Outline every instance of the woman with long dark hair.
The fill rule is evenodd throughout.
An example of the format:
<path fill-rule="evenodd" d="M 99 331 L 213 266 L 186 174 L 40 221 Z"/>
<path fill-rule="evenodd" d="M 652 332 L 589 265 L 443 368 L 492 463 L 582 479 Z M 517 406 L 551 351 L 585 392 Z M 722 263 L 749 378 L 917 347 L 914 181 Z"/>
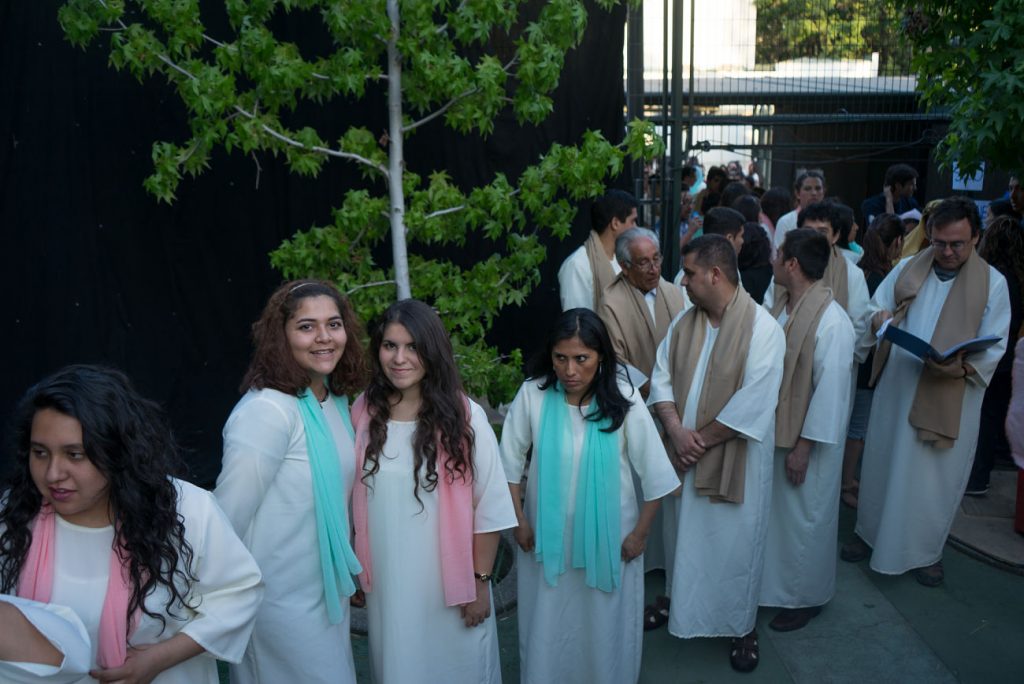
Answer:
<path fill-rule="evenodd" d="M 0 511 L 0 591 L 43 603 L 70 607 L 84 624 L 93 646 L 92 676 L 102 681 L 135 681 L 185 684 L 218 682 L 215 658 L 236 662 L 242 657 L 262 593 L 259 569 L 210 494 L 172 476 L 178 469 L 178 449 L 160 408 L 139 395 L 121 372 L 97 366 L 67 366 L 31 388 L 18 405 L 14 422 L 15 452 Z M 3 671 L 4 682 L 15 679 Z"/>
<path fill-rule="evenodd" d="M 331 283 L 315 280 L 286 282 L 272 294 L 253 330 L 254 354 L 241 386 L 243 395 L 225 424 L 223 467 L 214 493 L 263 570 L 267 593 L 243 662 L 231 670 L 232 684 L 255 682 L 356 682 L 351 647 L 349 597 L 356 589 L 352 576 L 359 570 L 350 541 L 349 504 L 355 477 L 354 435 L 346 396 L 360 390 L 366 374 L 360 327 L 349 303 Z"/>
<path fill-rule="evenodd" d="M 857 477 L 858 468 L 863 449 L 874 391 L 869 386 L 874 350 L 873 346 L 871 351 L 859 368 L 852 410 L 845 444 L 840 497 L 843 503 L 852 508 L 857 508 L 859 484 Z M 873 219 L 863 238 L 863 252 L 857 264 L 865 277 L 869 295 L 873 296 L 877 288 L 896 263 L 903 248 L 904 226 L 902 220 L 894 214 L 880 214 Z"/>
<path fill-rule="evenodd" d="M 392 304 L 371 331 L 371 380 L 364 394 L 353 406 L 358 479 L 353 498 L 356 552 L 362 566 L 361 583 L 366 593 L 371 671 L 375 682 L 499 682 L 501 678 L 497 634 L 489 586 L 501 530 L 515 526 L 515 516 L 501 468 L 497 443 L 482 408 L 464 394 L 447 333 L 438 315 L 426 303 L 409 299 Z"/>
<path fill-rule="evenodd" d="M 530 363 L 529 375 L 512 404 L 502 431 L 502 457 L 517 516 L 519 635 L 522 681 L 634 682 L 639 676 L 642 650 L 643 556 L 649 530 L 662 498 L 680 486 L 650 414 L 636 390 L 617 381 L 615 353 L 602 321 L 589 309 L 572 309 L 559 316 L 541 353 Z M 519 497 L 527 452 L 533 449 L 524 505 Z M 632 473 L 637 474 L 645 500 L 638 509 Z"/>

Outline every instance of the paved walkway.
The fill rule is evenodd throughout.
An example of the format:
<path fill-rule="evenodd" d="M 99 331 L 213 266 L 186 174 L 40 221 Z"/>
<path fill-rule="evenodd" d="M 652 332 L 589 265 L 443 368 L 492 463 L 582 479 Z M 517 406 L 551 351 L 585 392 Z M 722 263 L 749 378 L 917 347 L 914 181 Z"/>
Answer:
<path fill-rule="evenodd" d="M 869 682 L 873 683 L 1024 682 L 1024 576 L 997 568 L 947 545 L 945 556 L 946 584 L 933 590 L 918 585 L 911 576 L 882 576 L 869 571 L 866 562 L 854 565 L 838 562 L 837 597 L 806 629 L 784 635 L 766 627 L 775 610 L 765 609 L 758 618 L 762 663 L 754 673 L 741 676 L 728 666 L 728 639 L 680 640 L 670 636 L 664 628 L 645 635 L 641 682 L 681 684 L 692 682 Z M 514 684 L 519 678 L 516 616 L 514 610 L 498 621 L 504 681 Z M 353 637 L 359 682 L 369 682 L 365 637 Z M 840 540 L 850 537 L 854 521 L 853 511 L 843 510 L 840 523 Z M 654 571 L 647 576 L 648 600 L 663 587 L 663 574 Z"/>

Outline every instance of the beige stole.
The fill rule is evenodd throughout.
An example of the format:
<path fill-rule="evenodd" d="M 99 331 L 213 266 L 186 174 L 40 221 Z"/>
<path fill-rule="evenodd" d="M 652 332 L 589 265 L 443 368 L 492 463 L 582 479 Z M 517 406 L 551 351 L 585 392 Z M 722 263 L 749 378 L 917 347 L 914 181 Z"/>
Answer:
<path fill-rule="evenodd" d="M 750 348 L 757 305 L 742 287 L 737 287 L 736 292 L 726 309 L 720 323 L 719 331 L 701 386 L 696 415 L 696 428 L 700 430 L 713 422 L 742 384 L 747 356 Z M 743 503 L 747 440 L 740 435 L 706 451 L 697 463 L 694 474 L 698 494 L 711 497 L 712 502 Z M 705 340 L 708 316 L 705 310 L 695 304 L 677 323 L 669 348 L 669 361 L 676 409 L 681 419 L 685 411 L 686 402 Z"/>
<path fill-rule="evenodd" d="M 598 312 L 603 290 L 613 282 L 616 276 L 597 233 L 592 230 L 584 246 L 592 274 L 593 300 L 592 310 Z"/>
<path fill-rule="evenodd" d="M 619 361 L 632 365 L 649 377 L 654 369 L 657 347 L 664 338 L 670 323 L 685 306 L 683 294 L 678 288 L 664 279 L 659 280 L 655 300 L 655 316 L 653 321 L 644 295 L 620 273 L 612 284 L 604 291 L 599 313 L 607 328 Z"/>
<path fill-rule="evenodd" d="M 813 364 L 816 341 L 816 334 L 821 318 L 833 299 L 831 292 L 820 279 L 808 289 L 794 307 L 783 329 L 786 337 L 786 348 L 784 360 L 784 369 L 776 415 L 775 447 L 794 448 L 800 436 L 813 391 Z M 776 319 L 781 314 L 783 307 L 774 304 L 772 314 Z"/>
<path fill-rule="evenodd" d="M 832 246 L 828 264 L 820 281 L 824 286 L 832 291 L 833 299 L 848 313 L 849 294 L 848 271 L 848 260 L 840 253 L 836 247 Z M 781 311 L 778 305 L 788 303 L 788 290 L 783 286 L 775 284 L 773 291 L 773 311 Z M 776 318 L 778 314 L 773 314 Z"/>
<path fill-rule="evenodd" d="M 987 303 L 989 290 L 989 266 L 972 248 L 970 256 L 960 269 L 942 307 L 930 344 L 940 352 L 977 335 Z M 966 378 L 943 377 L 923 370 L 919 378 L 914 399 L 908 419 L 911 425 L 916 428 L 919 439 L 941 449 L 952 448 L 959 434 L 962 407 L 966 386 Z M 904 319 L 910 306 L 933 269 L 934 251 L 930 246 L 911 259 L 897 277 L 894 287 L 895 310 L 890 325 L 896 325 Z M 884 339 L 879 344 L 874 357 L 870 386 L 875 385 L 887 361 L 892 343 Z M 902 387 L 892 391 L 902 391 Z"/>

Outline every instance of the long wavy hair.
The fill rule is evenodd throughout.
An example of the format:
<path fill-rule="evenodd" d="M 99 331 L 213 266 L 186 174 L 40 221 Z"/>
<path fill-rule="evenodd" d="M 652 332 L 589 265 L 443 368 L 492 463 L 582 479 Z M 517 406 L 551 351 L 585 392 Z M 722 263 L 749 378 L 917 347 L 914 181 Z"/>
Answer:
<path fill-rule="evenodd" d="M 614 432 L 622 426 L 631 403 L 619 389 L 617 378 L 618 361 L 606 327 L 597 314 L 587 308 L 576 308 L 565 311 L 559 316 L 548 335 L 546 346 L 532 357 L 527 369 L 528 377 L 541 381 L 540 389 L 545 390 L 553 386 L 558 380 L 552 357 L 554 347 L 561 341 L 578 338 L 582 344 L 600 355 L 601 359 L 591 385 L 585 389 L 582 404 L 590 397 L 596 398 L 597 410 L 591 410 L 585 418 L 599 423 L 607 417 L 611 424 L 602 431 Z"/>
<path fill-rule="evenodd" d="M 109 497 L 116 533 L 126 551 L 131 593 L 127 609 L 129 619 L 137 609 L 166 625 L 164 615 L 147 607 L 144 600 L 160 585 L 169 593 L 164 609 L 171 616 L 176 601 L 190 607 L 187 598 L 196 579 L 191 569 L 195 553 L 185 538 L 184 522 L 177 509 L 178 491 L 170 476 L 181 472 L 180 451 L 159 405 L 139 395 L 123 372 L 99 366 L 75 365 L 63 368 L 29 389 L 16 408 L 13 427 L 14 443 L 0 511 L 0 592 L 14 592 L 33 536 L 28 524 L 38 515 L 44 499 L 31 477 L 29 448 L 33 418 L 38 411 L 49 408 L 77 420 L 81 426 L 86 457 L 109 482 Z"/>
<path fill-rule="evenodd" d="M 1024 228 L 1019 221 L 1010 216 L 1003 215 L 996 218 L 984 232 L 978 246 L 978 253 L 987 262 L 1001 272 L 1013 272 L 1018 282 L 1024 290 Z"/>
<path fill-rule="evenodd" d="M 893 244 L 904 237 L 904 226 L 902 221 L 897 215 L 884 213 L 873 218 L 863 238 L 863 246 L 864 252 L 857 265 L 866 273 L 874 273 L 883 277 L 891 271 L 894 265 Z M 898 259 L 898 253 L 894 256 Z"/>
<path fill-rule="evenodd" d="M 413 496 L 422 504 L 419 495 L 420 487 L 429 492 L 435 489 L 439 481 L 438 465 L 439 449 L 448 454 L 444 464 L 444 475 L 450 484 L 459 479 L 470 482 L 475 473 L 472 455 L 475 434 L 471 425 L 460 376 L 457 370 L 449 337 L 437 313 L 428 305 L 418 300 L 408 299 L 391 304 L 371 331 L 371 378 L 365 394 L 370 420 L 365 473 L 361 476 L 365 482 L 379 471 L 379 461 L 387 436 L 387 424 L 391 409 L 401 398 L 400 391 L 389 381 L 382 368 L 379 354 L 386 329 L 389 325 L 398 324 L 406 329 L 413 340 L 424 375 L 420 383 L 421 400 L 413 442 L 414 463 L 413 474 Z M 421 480 L 420 469 L 425 471 Z"/>
<path fill-rule="evenodd" d="M 334 370 L 326 379 L 328 389 L 337 396 L 357 393 L 364 385 L 367 373 L 365 355 L 362 344 L 363 329 L 349 302 L 332 283 L 320 280 L 305 279 L 282 283 L 271 295 L 260 317 L 252 326 L 253 355 L 240 387 L 242 393 L 255 389 L 271 388 L 296 397 L 310 385 L 309 373 L 301 368 L 293 355 L 285 330 L 288 321 L 294 316 L 306 298 L 325 296 L 334 301 L 342 318 L 347 338 L 344 351 Z"/>

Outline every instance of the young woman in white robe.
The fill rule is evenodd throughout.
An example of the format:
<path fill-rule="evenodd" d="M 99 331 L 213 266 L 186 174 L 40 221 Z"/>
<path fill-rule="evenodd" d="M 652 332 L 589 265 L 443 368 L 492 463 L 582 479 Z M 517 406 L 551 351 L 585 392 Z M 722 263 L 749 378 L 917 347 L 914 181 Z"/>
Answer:
<path fill-rule="evenodd" d="M 531 363 L 530 378 L 523 384 L 511 406 L 502 433 L 502 457 L 517 516 L 519 646 L 522 682 L 636 682 L 640 672 L 643 633 L 644 549 L 661 498 L 681 486 L 649 412 L 635 389 L 617 383 L 615 353 L 602 321 L 591 310 L 575 308 L 560 315 L 542 353 Z M 524 506 L 519 501 L 527 452 L 533 447 Z M 632 472 L 636 473 L 645 499 L 638 509 Z M 600 540 L 591 554 L 579 538 Z"/>
<path fill-rule="evenodd" d="M 5 681 L 33 681 L 34 676 L 63 682 L 152 681 L 158 684 L 217 684 L 216 658 L 237 663 L 245 649 L 262 592 L 260 571 L 210 494 L 169 475 L 176 466 L 177 449 L 159 408 L 136 393 L 123 373 L 95 366 L 70 366 L 32 387 L 17 409 L 16 436 L 19 463 L 8 482 L 0 514 L 0 593 L 13 593 L 37 603 L 23 604 L 23 614 L 63 656 L 58 664 L 4 662 L 0 668 Z M 81 646 L 83 636 L 90 648 L 85 676 L 81 656 L 68 657 Z M 85 632 L 68 631 L 69 611 L 79 620 Z M 59 620 L 39 620 L 41 603 Z"/>
<path fill-rule="evenodd" d="M 350 636 L 350 596 L 356 589 L 352 576 L 359 571 L 350 542 L 349 504 L 355 475 L 354 442 L 346 395 L 362 390 L 365 365 L 359 325 L 351 307 L 334 285 L 321 281 L 303 280 L 283 284 L 272 295 L 254 329 L 254 355 L 242 384 L 244 394 L 225 424 L 223 465 L 214 494 L 263 571 L 267 591 L 244 660 L 231 669 L 232 684 L 259 682 L 355 683 L 355 673 Z"/>
<path fill-rule="evenodd" d="M 359 579 L 366 593 L 371 671 L 374 682 L 405 684 L 447 682 L 501 682 L 497 632 L 490 586 L 500 530 L 515 526 L 515 515 L 502 472 L 496 440 L 481 408 L 463 394 L 448 335 L 436 313 L 422 301 L 404 300 L 390 306 L 371 333 L 372 378 L 364 395 L 353 406 L 359 479 L 352 499 L 356 551 L 363 569 Z"/>

